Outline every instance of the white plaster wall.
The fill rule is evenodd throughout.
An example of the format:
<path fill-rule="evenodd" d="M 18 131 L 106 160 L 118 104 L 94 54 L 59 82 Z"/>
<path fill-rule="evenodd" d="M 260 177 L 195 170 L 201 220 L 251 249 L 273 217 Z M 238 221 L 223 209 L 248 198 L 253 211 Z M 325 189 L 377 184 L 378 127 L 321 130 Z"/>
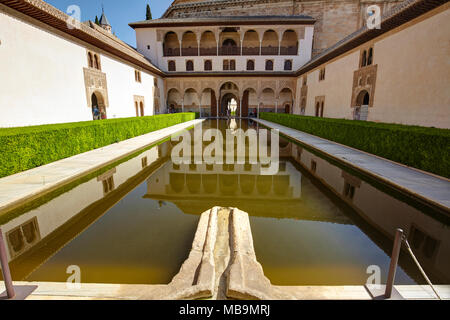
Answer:
<path fill-rule="evenodd" d="M 315 116 L 315 98 L 319 96 L 325 96 L 324 117 L 353 119 L 353 110 L 351 106 L 353 76 L 358 67 L 361 48 L 366 48 L 372 44 L 374 49 L 374 65 L 378 65 L 373 107 L 369 108 L 368 121 L 450 128 L 450 93 L 448 89 L 450 81 L 450 61 L 449 57 L 450 49 L 450 30 L 449 26 L 450 16 L 450 10 L 443 8 L 439 8 L 435 10 L 365 44 L 307 73 L 307 81 L 308 91 L 307 96 L 306 115 Z M 302 76 L 298 78 L 297 106 L 300 102 L 299 95 L 302 84 Z M 324 67 L 326 71 L 325 80 L 319 82 L 319 70 Z M 298 105 L 295 113 L 301 113 Z"/>
<path fill-rule="evenodd" d="M 144 98 L 144 116 L 153 115 L 153 105 L 154 101 L 153 96 L 154 77 L 146 72 L 141 71 L 141 83 L 135 81 L 135 68 L 127 64 L 121 63 L 109 56 L 101 55 L 102 72 L 106 73 L 108 89 L 109 102 L 109 106 L 107 109 L 107 114 L 108 118 L 113 118 L 132 117 L 136 116 L 134 101 L 134 95 L 143 96 Z"/>
<path fill-rule="evenodd" d="M 406 124 L 430 126 L 445 128 L 450 128 L 450 27 L 450 10 L 447 9 L 398 32 L 381 39 L 374 44 L 374 63 L 378 65 L 377 81 L 374 99 L 374 107 L 369 110 L 369 121 L 385 121 Z"/>
<path fill-rule="evenodd" d="M 72 122 L 92 120 L 92 112 L 88 105 L 85 86 L 83 68 L 88 68 L 87 50 L 83 43 L 64 37 L 57 31 L 50 31 L 40 23 L 36 21 L 37 26 L 9 14 L 0 6 L 0 68 L 1 72 L 0 83 L 0 127 L 9 127 Z M 142 83 L 136 83 L 133 66 L 119 59 L 96 50 L 100 52 L 102 71 L 106 74 L 107 80 L 109 103 L 107 110 L 108 118 L 135 117 L 134 95 L 144 96 L 145 102 L 145 115 L 154 115 L 153 96 L 154 76 L 141 70 Z"/>
<path fill-rule="evenodd" d="M 325 96 L 324 113 L 324 117 L 352 119 L 352 111 L 351 104 L 353 77 L 354 71 L 358 69 L 359 57 L 359 51 L 355 52 L 333 61 L 325 65 L 325 79 L 319 82 L 319 74 L 320 68 L 310 72 L 307 76 L 307 83 L 308 89 L 305 115 L 311 116 L 315 116 L 315 98 L 319 96 Z M 298 78 L 298 83 L 302 84 L 302 80 L 303 76 Z"/>
<path fill-rule="evenodd" d="M 0 81 L 0 127 L 6 127 L 68 122 L 88 120 L 92 119 L 92 113 L 86 106 L 83 69 L 87 63 L 86 50 L 74 43 L 5 14 L 0 7 L 0 68 L 1 72 Z"/>
<path fill-rule="evenodd" d="M 148 59 L 154 64 L 159 66 L 160 62 L 158 59 L 158 52 L 162 52 L 162 46 L 158 47 L 156 29 L 143 29 L 139 28 L 135 29 L 136 35 L 137 51 L 144 55 Z M 150 49 L 147 48 L 148 45 L 150 45 Z"/>

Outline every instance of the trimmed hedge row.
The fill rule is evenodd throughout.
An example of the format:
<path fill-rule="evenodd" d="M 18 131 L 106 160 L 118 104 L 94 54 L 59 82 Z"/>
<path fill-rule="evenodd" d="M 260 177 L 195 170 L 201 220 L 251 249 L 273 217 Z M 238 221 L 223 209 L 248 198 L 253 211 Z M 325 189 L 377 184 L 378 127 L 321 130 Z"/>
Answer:
<path fill-rule="evenodd" d="M 358 149 L 381 157 L 445 177 L 450 179 L 450 130 L 424 127 L 350 120 L 312 117 L 287 114 L 261 113 L 260 118 L 308 133 Z"/>
<path fill-rule="evenodd" d="M 14 128 L 6 128 L 0 129 L 0 177 L 7 176 L 79 154 L 164 128 L 195 119 L 195 113 L 179 113 L 141 117 L 127 118 L 48 125 Z"/>

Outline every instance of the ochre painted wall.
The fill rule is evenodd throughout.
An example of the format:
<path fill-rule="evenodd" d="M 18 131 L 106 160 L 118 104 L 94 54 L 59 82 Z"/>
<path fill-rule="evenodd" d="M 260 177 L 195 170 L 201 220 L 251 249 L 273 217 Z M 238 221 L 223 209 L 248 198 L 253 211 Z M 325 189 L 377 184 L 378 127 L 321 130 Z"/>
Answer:
<path fill-rule="evenodd" d="M 374 49 L 374 65 L 378 65 L 373 106 L 369 110 L 368 120 L 370 121 L 450 128 L 450 40 L 450 11 L 446 5 L 433 10 L 429 13 L 383 35 L 376 39 L 340 56 L 308 73 L 308 89 L 306 115 L 315 115 L 314 101 L 316 96 L 325 96 L 325 117 L 353 119 L 353 111 L 351 103 L 354 70 L 358 70 L 361 48 L 367 48 L 372 45 Z M 319 82 L 319 70 L 324 67 L 326 71 L 325 80 Z M 298 88 L 302 87 L 302 75 L 298 79 Z M 299 106 L 300 100 L 297 98 L 296 113 L 300 112 Z"/>

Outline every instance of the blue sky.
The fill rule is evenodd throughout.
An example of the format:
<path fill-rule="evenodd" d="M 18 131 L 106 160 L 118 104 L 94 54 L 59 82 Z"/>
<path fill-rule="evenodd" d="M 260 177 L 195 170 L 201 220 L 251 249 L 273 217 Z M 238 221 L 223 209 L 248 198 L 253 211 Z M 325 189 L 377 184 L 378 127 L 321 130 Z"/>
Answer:
<path fill-rule="evenodd" d="M 45 1 L 66 13 L 69 6 L 76 5 L 80 7 L 81 11 L 81 21 L 91 20 L 94 21 L 96 14 L 100 19 L 103 4 L 105 9 L 105 13 L 115 33 L 120 39 L 133 46 L 136 46 L 135 31 L 127 25 L 131 22 L 145 20 L 146 5 L 150 3 L 153 19 L 160 18 L 161 16 L 170 5 L 173 0 L 45 0 Z"/>

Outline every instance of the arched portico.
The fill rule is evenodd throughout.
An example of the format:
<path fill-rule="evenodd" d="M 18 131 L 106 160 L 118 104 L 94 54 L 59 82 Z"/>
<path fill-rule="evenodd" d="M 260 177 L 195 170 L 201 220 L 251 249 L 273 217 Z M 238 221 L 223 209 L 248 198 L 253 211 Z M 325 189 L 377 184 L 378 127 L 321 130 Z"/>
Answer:
<path fill-rule="evenodd" d="M 292 113 L 292 109 L 294 104 L 294 96 L 293 91 L 289 88 L 284 88 L 282 89 L 281 89 L 279 94 L 278 97 L 278 101 L 280 102 L 280 106 L 281 110 L 277 110 L 278 112 L 285 113 Z"/>
<path fill-rule="evenodd" d="M 192 88 L 189 88 L 185 90 L 183 98 L 183 112 L 200 112 L 200 97 L 196 90 Z"/>

